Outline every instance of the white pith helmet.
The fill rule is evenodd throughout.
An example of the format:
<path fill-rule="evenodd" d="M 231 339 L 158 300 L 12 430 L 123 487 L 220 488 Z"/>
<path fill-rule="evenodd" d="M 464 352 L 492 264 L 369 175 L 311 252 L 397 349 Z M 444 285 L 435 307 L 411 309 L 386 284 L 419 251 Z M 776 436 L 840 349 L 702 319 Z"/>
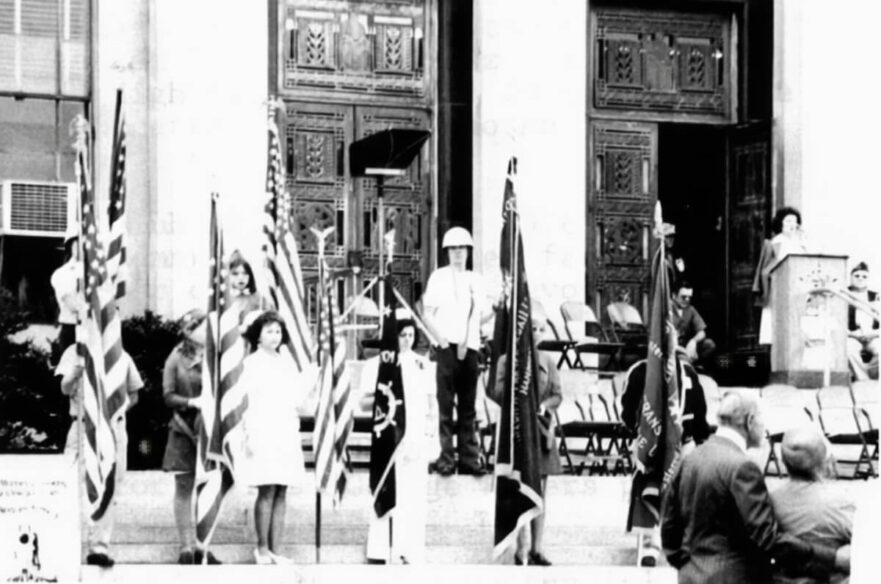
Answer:
<path fill-rule="evenodd" d="M 444 235 L 442 243 L 442 248 L 457 247 L 464 246 L 473 247 L 473 241 L 469 231 L 461 227 L 453 227 L 448 229 Z"/>

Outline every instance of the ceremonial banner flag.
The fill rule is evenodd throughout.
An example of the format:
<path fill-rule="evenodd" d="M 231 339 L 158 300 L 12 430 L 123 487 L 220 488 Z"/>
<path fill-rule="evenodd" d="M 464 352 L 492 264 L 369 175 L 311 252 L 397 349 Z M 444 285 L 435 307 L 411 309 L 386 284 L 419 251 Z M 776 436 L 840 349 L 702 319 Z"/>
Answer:
<path fill-rule="evenodd" d="M 354 422 L 354 414 L 351 402 L 351 386 L 348 372 L 345 365 L 346 349 L 344 338 L 336 339 L 335 326 L 338 319 L 338 310 L 334 284 L 329 275 L 329 269 L 323 257 L 324 239 L 332 230 L 315 233 L 319 238 L 320 256 L 319 267 L 318 322 L 318 341 L 317 362 L 319 369 L 317 385 L 318 400 L 313 433 L 313 448 L 315 455 L 316 492 L 324 493 L 332 489 L 334 500 L 339 501 L 343 496 L 347 482 L 346 469 L 346 447 Z"/>
<path fill-rule="evenodd" d="M 394 291 L 387 277 L 381 283 L 384 287 L 384 305 L 382 309 L 383 321 L 380 345 L 379 364 L 374 399 L 369 482 L 373 499 L 373 506 L 378 518 L 384 518 L 397 504 L 395 460 L 398 446 L 406 433 L 406 421 L 403 382 L 400 364 L 398 357 L 398 346 L 396 312 L 398 304 Z"/>
<path fill-rule="evenodd" d="M 263 247 L 269 293 L 290 334 L 290 341 L 287 347 L 299 371 L 303 371 L 314 357 L 315 345 L 304 305 L 305 294 L 298 249 L 293 230 L 290 196 L 285 187 L 278 128 L 272 114 L 268 121 L 268 159 L 266 183 L 266 199 L 263 231 L 264 237 Z"/>
<path fill-rule="evenodd" d="M 86 317 L 77 331 L 78 352 L 83 359 L 83 428 L 85 436 L 82 453 L 86 474 L 86 491 L 92 519 L 96 520 L 102 517 L 113 497 L 116 471 L 116 437 L 114 431 L 114 424 L 124 413 L 128 397 L 125 390 L 126 370 L 122 357 L 121 324 L 116 305 L 115 288 L 108 273 L 105 254 L 99 230 L 91 180 L 91 169 L 86 155 L 87 146 L 82 145 L 77 155 L 76 172 L 80 186 L 82 259 L 84 268 L 84 296 L 87 307 Z"/>
<path fill-rule="evenodd" d="M 496 308 L 494 341 L 496 360 L 504 354 L 504 387 L 495 389 L 495 394 L 501 396 L 495 466 L 495 527 L 493 556 L 497 558 L 516 543 L 518 533 L 533 518 L 543 512 L 540 467 L 540 441 L 537 412 L 538 406 L 538 390 L 537 363 L 532 335 L 530 297 L 524 261 L 522 240 L 514 186 L 516 159 L 512 158 L 509 163 L 504 195 L 500 267 L 505 283 L 505 305 Z"/>
<path fill-rule="evenodd" d="M 649 316 L 649 337 L 644 394 L 640 403 L 637 436 L 634 442 L 637 469 L 632 486 L 627 528 L 652 528 L 659 523 L 661 496 L 674 472 L 680 456 L 682 431 L 676 356 L 677 337 L 672 318 L 669 273 L 666 267 L 660 208 L 658 203 L 655 219 L 656 235 L 661 241 L 652 263 L 651 309 Z"/>
<path fill-rule="evenodd" d="M 213 194 L 211 204 L 209 258 L 209 280 L 206 337 L 202 375 L 201 413 L 203 422 L 198 435 L 197 446 L 196 498 L 196 539 L 203 549 L 208 546 L 219 516 L 223 498 L 234 482 L 235 459 L 241 439 L 241 421 L 247 406 L 247 398 L 239 381 L 246 349 L 239 330 L 239 313 L 230 301 L 227 280 L 228 272 L 224 259 L 222 234 L 218 222 L 218 196 Z"/>
<path fill-rule="evenodd" d="M 118 89 L 115 115 L 111 167 L 110 191 L 108 213 L 110 232 L 110 239 L 107 254 L 108 271 L 115 286 L 117 299 L 122 298 L 126 292 L 126 282 L 127 276 L 126 267 L 125 224 L 126 189 L 125 169 L 126 165 L 126 139 L 124 119 L 122 108 L 122 92 Z"/>

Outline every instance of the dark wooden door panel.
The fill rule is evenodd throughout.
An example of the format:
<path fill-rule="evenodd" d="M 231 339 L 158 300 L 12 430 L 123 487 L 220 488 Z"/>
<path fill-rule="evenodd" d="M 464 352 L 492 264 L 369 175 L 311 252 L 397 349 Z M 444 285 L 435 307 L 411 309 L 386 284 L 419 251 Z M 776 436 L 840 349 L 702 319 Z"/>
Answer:
<path fill-rule="evenodd" d="M 729 322 L 730 346 L 734 352 L 754 349 L 757 345 L 758 333 L 757 311 L 753 304 L 752 283 L 763 240 L 770 232 L 771 190 L 770 161 L 770 124 L 765 121 L 733 127 L 730 132 L 728 152 L 729 207 L 728 236 L 729 291 L 727 295 Z"/>
<path fill-rule="evenodd" d="M 654 243 L 650 233 L 654 206 L 657 199 L 657 125 L 652 123 L 637 123 L 602 121 L 592 121 L 590 128 L 589 156 L 590 182 L 588 195 L 587 246 L 587 282 L 588 298 L 601 318 L 606 319 L 605 308 L 609 303 L 625 297 L 645 315 L 648 299 L 650 259 Z"/>

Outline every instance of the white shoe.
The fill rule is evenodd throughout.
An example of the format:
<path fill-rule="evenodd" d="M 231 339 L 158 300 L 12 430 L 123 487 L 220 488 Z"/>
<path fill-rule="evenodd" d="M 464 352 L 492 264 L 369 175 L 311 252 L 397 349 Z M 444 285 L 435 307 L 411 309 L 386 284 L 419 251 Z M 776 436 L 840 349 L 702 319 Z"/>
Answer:
<path fill-rule="evenodd" d="M 274 553 L 270 551 L 269 554 L 269 558 L 271 559 L 271 563 L 279 565 L 293 565 L 294 561 L 290 558 L 285 557 Z"/>
<path fill-rule="evenodd" d="M 255 549 L 254 552 L 255 563 L 259 565 L 270 565 L 274 563 L 273 558 L 271 553 L 267 555 L 262 555 L 259 551 Z"/>

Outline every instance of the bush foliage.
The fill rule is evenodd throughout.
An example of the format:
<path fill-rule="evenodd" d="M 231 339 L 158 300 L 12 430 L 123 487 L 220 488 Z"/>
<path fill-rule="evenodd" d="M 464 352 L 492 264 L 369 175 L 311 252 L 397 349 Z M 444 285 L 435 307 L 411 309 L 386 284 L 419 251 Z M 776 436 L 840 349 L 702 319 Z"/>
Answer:
<path fill-rule="evenodd" d="M 57 452 L 63 448 L 70 422 L 68 414 L 68 399 L 61 394 L 59 380 L 55 378 L 49 354 L 30 342 L 16 343 L 9 338 L 28 327 L 28 313 L 19 310 L 13 298 L 8 292 L 0 290 L 0 452 Z M 179 328 L 176 322 L 166 320 L 148 310 L 144 315 L 125 319 L 122 323 L 123 346 L 131 356 L 144 381 L 138 402 L 127 415 L 129 444 L 128 465 L 130 469 L 146 469 L 159 468 L 164 451 L 170 412 L 164 405 L 162 394 L 162 374 L 165 360 L 179 339 Z"/>

